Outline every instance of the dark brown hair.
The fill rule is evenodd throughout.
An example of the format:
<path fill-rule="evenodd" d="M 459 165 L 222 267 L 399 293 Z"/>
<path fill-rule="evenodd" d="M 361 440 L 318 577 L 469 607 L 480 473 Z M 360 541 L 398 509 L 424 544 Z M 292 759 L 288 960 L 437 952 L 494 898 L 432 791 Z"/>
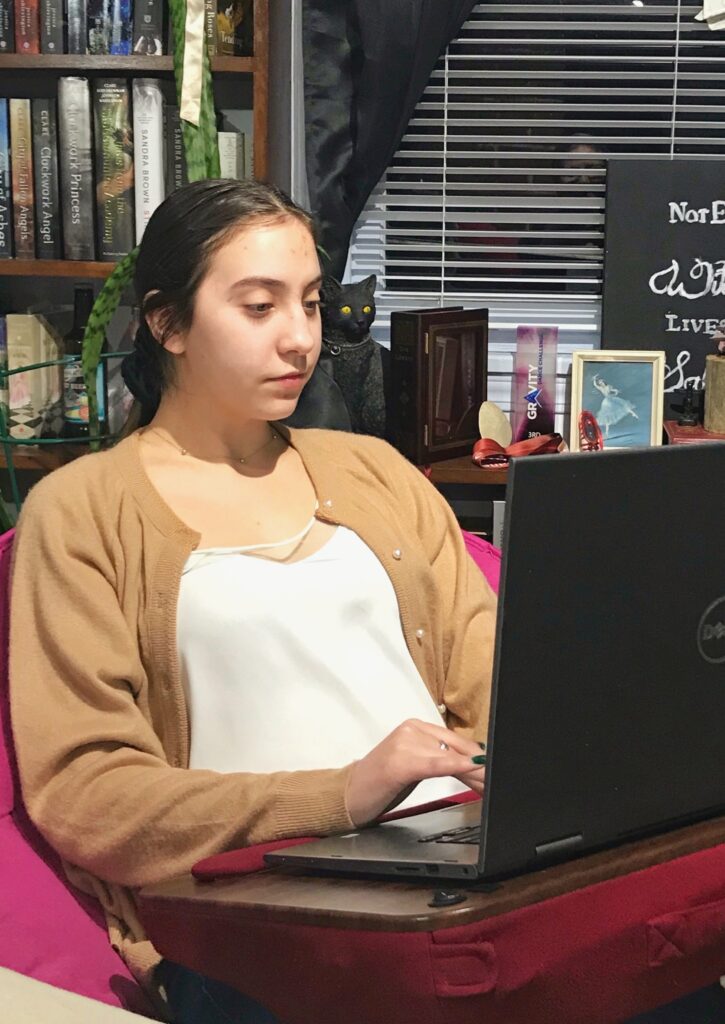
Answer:
<path fill-rule="evenodd" d="M 175 191 L 155 210 L 144 231 L 134 272 L 134 286 L 141 312 L 141 321 L 135 339 L 133 352 L 122 361 L 122 376 L 136 401 L 123 434 L 148 423 L 156 413 L 163 393 L 174 380 L 174 358 L 162 345 L 170 334 L 189 329 L 192 321 L 196 293 L 208 269 L 211 258 L 233 235 L 255 222 L 270 222 L 292 217 L 302 222 L 314 236 L 314 225 L 311 216 L 276 187 L 250 180 L 207 179 L 191 183 Z M 157 337 L 151 332 L 146 319 L 149 314 L 159 310 Z"/>

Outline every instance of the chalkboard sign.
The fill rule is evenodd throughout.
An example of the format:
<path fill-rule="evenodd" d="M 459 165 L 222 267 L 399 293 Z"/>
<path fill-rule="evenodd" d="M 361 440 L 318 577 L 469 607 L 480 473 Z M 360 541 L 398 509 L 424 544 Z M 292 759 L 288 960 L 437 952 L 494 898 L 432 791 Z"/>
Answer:
<path fill-rule="evenodd" d="M 665 414 L 672 415 L 671 405 L 682 400 L 671 393 L 692 383 L 697 391 L 704 387 L 705 356 L 716 350 L 712 337 L 720 320 L 725 319 L 725 163 L 717 160 L 656 161 L 614 160 L 608 161 L 602 339 L 602 348 L 664 350 L 666 354 L 665 389 Z"/>

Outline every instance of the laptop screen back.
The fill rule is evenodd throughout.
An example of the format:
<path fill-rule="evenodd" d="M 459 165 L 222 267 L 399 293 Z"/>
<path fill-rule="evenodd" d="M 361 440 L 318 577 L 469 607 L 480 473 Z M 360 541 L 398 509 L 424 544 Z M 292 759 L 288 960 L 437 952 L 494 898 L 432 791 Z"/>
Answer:
<path fill-rule="evenodd" d="M 725 443 L 520 459 L 512 464 L 509 480 L 483 831 L 479 868 L 484 875 L 516 871 L 725 810 L 725 557 Z"/>

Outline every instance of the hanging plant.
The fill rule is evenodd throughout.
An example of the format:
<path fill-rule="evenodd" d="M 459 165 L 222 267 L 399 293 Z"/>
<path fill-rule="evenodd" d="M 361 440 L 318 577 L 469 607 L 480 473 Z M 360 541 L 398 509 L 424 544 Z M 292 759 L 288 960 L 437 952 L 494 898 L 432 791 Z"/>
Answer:
<path fill-rule="evenodd" d="M 89 423 L 91 436 L 98 439 L 100 432 L 96 386 L 96 372 L 107 328 L 118 306 L 125 287 L 131 282 L 138 250 L 135 248 L 118 264 L 105 283 L 95 302 L 84 333 L 82 362 L 89 403 Z M 205 40 L 202 33 L 200 44 L 201 89 L 198 126 L 182 119 L 182 130 L 187 171 L 189 181 L 220 177 L 220 169 L 210 63 Z M 187 10 L 187 0 L 169 0 L 169 6 L 174 47 L 173 62 L 177 99 L 180 105 L 183 92 Z M 90 447 L 96 451 L 100 446 L 100 440 L 93 440 Z M 192 0 L 196 5 L 200 0 Z"/>
<path fill-rule="evenodd" d="M 89 421 L 91 438 L 97 438 L 100 434 L 100 426 L 98 418 L 98 398 L 96 389 L 97 369 L 104 340 L 109 323 L 118 306 L 124 290 L 132 279 L 138 251 L 136 247 L 117 264 L 104 284 L 92 308 L 84 333 L 82 349 L 82 365 L 88 397 Z M 92 440 L 90 444 L 91 449 L 96 450 L 100 447 L 100 440 Z"/>
<path fill-rule="evenodd" d="M 189 181 L 220 177 L 220 168 L 210 64 L 206 43 L 203 34 L 200 41 L 201 57 L 201 96 L 198 126 L 182 119 L 182 128 L 187 170 Z M 169 0 L 169 4 L 174 44 L 173 62 L 178 101 L 180 105 L 182 100 L 187 7 L 186 0 Z M 198 4 L 200 0 L 192 0 Z"/>

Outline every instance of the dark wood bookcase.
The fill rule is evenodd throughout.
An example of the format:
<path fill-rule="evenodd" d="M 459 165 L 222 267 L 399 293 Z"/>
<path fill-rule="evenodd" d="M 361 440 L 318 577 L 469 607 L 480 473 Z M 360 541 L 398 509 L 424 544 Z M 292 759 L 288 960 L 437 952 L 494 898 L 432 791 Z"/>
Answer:
<path fill-rule="evenodd" d="M 65 75 L 135 77 L 155 77 L 168 82 L 168 89 L 173 90 L 173 57 L 121 56 L 65 54 L 28 55 L 13 53 L 0 55 L 0 97 L 31 97 L 56 94 L 58 78 Z M 269 0 L 254 0 L 254 54 L 249 57 L 217 56 L 210 61 L 217 107 L 234 106 L 253 110 L 254 177 L 264 181 L 268 176 L 269 88 Z M 41 301 L 51 285 L 48 279 L 64 280 L 71 289 L 73 281 L 103 280 L 111 274 L 116 264 L 99 261 L 13 259 L 0 259 L 0 312 L 21 311 L 21 306 Z M 47 472 L 83 453 L 85 447 L 57 445 L 42 446 L 14 446 L 13 459 L 17 469 Z M 5 455 L 0 446 L 0 468 L 7 466 Z"/>

